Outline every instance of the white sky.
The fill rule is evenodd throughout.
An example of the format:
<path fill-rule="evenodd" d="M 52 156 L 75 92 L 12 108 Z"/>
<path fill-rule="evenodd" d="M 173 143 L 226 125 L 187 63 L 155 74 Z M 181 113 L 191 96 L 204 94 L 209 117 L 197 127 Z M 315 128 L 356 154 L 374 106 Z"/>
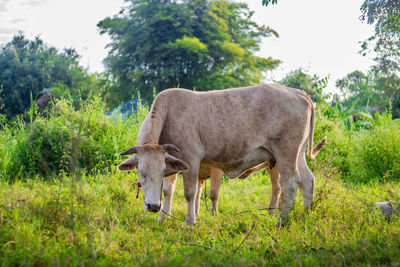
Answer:
<path fill-rule="evenodd" d="M 302 66 L 312 74 L 316 74 L 322 77 L 330 75 L 329 91 L 333 91 L 336 80 L 357 69 L 366 71 L 372 63 L 372 56 L 362 57 L 358 52 L 360 48 L 360 42 L 365 40 L 373 34 L 373 26 L 362 23 L 359 19 L 362 0 L 279 0 L 277 5 L 263 7 L 260 0 L 247 0 L 250 9 L 255 11 L 253 19 L 257 22 L 271 27 L 279 33 L 279 38 L 272 37 L 264 39 L 261 49 L 257 54 L 266 57 L 270 56 L 283 61 L 279 68 L 269 73 L 269 79 L 279 80 L 288 72 Z M 100 36 L 96 24 L 107 16 L 112 16 L 118 13 L 124 4 L 123 0 L 27 0 L 0 0 L 0 45 L 10 41 L 13 35 L 21 31 L 29 38 L 39 35 L 48 44 L 60 48 L 73 47 L 82 55 L 81 64 L 88 67 L 90 71 L 104 71 L 102 61 L 107 55 L 106 45 L 110 40 L 106 35 Z"/>

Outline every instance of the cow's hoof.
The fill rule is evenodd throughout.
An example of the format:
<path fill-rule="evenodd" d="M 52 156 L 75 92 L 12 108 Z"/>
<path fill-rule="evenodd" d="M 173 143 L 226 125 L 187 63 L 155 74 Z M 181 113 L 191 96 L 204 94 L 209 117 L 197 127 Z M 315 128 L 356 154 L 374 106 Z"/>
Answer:
<path fill-rule="evenodd" d="M 275 212 L 275 208 L 270 208 L 268 209 L 268 213 L 270 216 L 274 216 Z"/>
<path fill-rule="evenodd" d="M 195 225 L 195 221 L 189 220 L 185 220 L 184 228 L 185 227 L 189 227 L 189 228 L 194 226 Z"/>
<path fill-rule="evenodd" d="M 194 229 L 195 224 L 193 224 L 189 225 L 185 223 L 185 224 L 182 225 L 181 228 L 182 231 L 192 231 L 193 227 Z"/>

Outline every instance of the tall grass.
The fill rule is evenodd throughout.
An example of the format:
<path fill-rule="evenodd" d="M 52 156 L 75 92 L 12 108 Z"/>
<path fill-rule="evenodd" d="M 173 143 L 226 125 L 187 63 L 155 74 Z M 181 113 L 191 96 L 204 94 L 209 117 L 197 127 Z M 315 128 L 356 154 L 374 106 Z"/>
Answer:
<path fill-rule="evenodd" d="M 359 127 L 349 130 L 343 122 L 338 119 L 329 119 L 323 115 L 323 111 L 319 109 L 317 113 L 314 140 L 320 140 L 326 135 L 328 139 L 327 145 L 321 151 L 316 161 L 309 163 L 314 169 L 318 168 L 321 164 L 337 171 L 340 176 L 344 181 L 354 183 L 374 183 L 375 181 L 394 180 L 400 180 L 400 123 L 392 118 L 390 114 L 386 113 L 379 115 L 379 119 L 373 123 L 359 123 Z"/>
<path fill-rule="evenodd" d="M 382 119 L 379 123 L 376 123 L 367 130 L 359 132 L 354 140 L 354 156 L 350 160 L 353 167 L 351 169 L 350 176 L 358 178 L 359 182 L 364 182 L 383 181 L 388 179 L 395 180 L 400 180 L 400 124 L 396 121 L 392 120 L 391 115 L 383 114 Z"/>
<path fill-rule="evenodd" d="M 299 194 L 295 208 L 291 215 L 291 222 L 287 227 L 279 229 L 274 226 L 278 219 L 255 209 L 267 207 L 270 191 L 269 179 L 264 173 L 257 174 L 246 180 L 229 180 L 222 183 L 220 199 L 220 214 L 215 217 L 210 216 L 203 203 L 197 225 L 192 228 L 182 228 L 182 222 L 170 218 L 162 225 L 156 221 L 157 214 L 144 212 L 142 199 L 136 199 L 132 183 L 136 180 L 136 176 L 111 172 L 107 175 L 83 175 L 75 193 L 71 195 L 70 178 L 66 177 L 59 181 L 46 181 L 31 180 L 10 184 L 0 183 L 0 260 L 3 266 L 26 265 L 92 265 L 111 266 L 118 265 L 149 266 L 157 265 L 176 266 L 234 265 L 245 266 L 274 265 L 302 265 L 306 266 L 325 265 L 395 265 L 400 263 L 400 218 L 395 216 L 389 225 L 373 207 L 373 202 L 399 198 L 399 183 L 381 183 L 374 186 L 348 187 L 335 177 L 327 178 L 317 173 L 315 206 L 305 213 L 300 205 L 302 201 Z M 184 218 L 186 209 L 182 180 L 178 179 L 172 214 L 179 218 Z M 235 213 L 247 210 L 253 211 L 235 215 Z"/>

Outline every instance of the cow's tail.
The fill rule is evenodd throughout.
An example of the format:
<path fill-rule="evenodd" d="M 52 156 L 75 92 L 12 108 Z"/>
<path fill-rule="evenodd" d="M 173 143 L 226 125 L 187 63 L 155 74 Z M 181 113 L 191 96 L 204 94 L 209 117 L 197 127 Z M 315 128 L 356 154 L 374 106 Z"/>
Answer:
<path fill-rule="evenodd" d="M 327 137 L 325 137 L 317 144 L 313 147 L 313 137 L 314 133 L 315 117 L 315 111 L 313 103 L 311 102 L 312 111 L 310 121 L 310 126 L 308 142 L 308 148 L 307 155 L 310 159 L 314 159 L 321 149 L 325 146 Z"/>

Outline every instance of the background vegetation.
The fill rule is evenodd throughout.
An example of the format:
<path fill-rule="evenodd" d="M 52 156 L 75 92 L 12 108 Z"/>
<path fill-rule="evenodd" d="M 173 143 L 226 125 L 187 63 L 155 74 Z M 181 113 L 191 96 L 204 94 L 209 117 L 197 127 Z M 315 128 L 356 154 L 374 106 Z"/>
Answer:
<path fill-rule="evenodd" d="M 275 68 L 280 61 L 269 58 L 261 58 L 253 54 L 260 49 L 261 38 L 273 35 L 278 36 L 276 32 L 268 27 L 261 26 L 251 20 L 253 14 L 244 3 L 237 3 L 225 0 L 202 0 L 190 1 L 152 0 L 148 1 L 128 0 L 129 6 L 112 18 L 107 18 L 99 22 L 100 33 L 109 35 L 113 41 L 108 45 L 111 49 L 105 62 L 116 84 L 112 88 L 108 96 L 113 103 L 129 100 L 133 95 L 137 97 L 139 93 L 144 101 L 152 100 L 153 88 L 157 93 L 167 88 L 178 87 L 200 90 L 213 90 L 217 88 L 237 87 L 261 82 L 264 72 Z"/>
<path fill-rule="evenodd" d="M 220 214 L 214 218 L 208 214 L 209 201 L 204 195 L 198 224 L 192 229 L 181 228 L 186 209 L 182 180 L 178 181 L 172 215 L 176 217 L 161 225 L 156 222 L 156 215 L 143 212 L 141 199 L 135 199 L 137 175 L 116 172 L 116 166 L 123 160 L 118 153 L 136 143 L 136 134 L 149 109 L 149 105 L 157 92 L 166 88 L 179 86 L 197 90 L 218 89 L 262 82 L 264 71 L 277 67 L 279 60 L 254 56 L 263 37 L 279 35 L 270 28 L 258 25 L 251 20 L 252 13 L 245 4 L 228 1 L 200 0 L 193 1 L 151 0 L 128 0 L 129 6 L 112 18 L 106 18 L 98 23 L 101 33 L 111 35 L 110 53 L 106 59 L 107 72 L 91 74 L 79 65 L 79 56 L 72 48 L 61 51 L 47 45 L 38 37 L 30 41 L 21 34 L 0 48 L 0 228 L 0 262 L 3 266 L 28 265 L 184 265 L 188 266 L 211 265 L 400 265 L 400 220 L 398 216 L 386 221 L 374 206 L 375 201 L 400 200 L 400 98 L 398 41 L 399 35 L 398 2 L 366 0 L 361 9 L 362 19 L 375 25 L 376 33 L 360 47 L 362 53 L 368 54 L 371 46 L 379 52 L 375 64 L 367 74 L 356 70 L 336 82 L 341 94 L 327 95 L 325 90 L 329 77 L 319 77 L 301 69 L 293 70 L 278 82 L 306 91 L 316 103 L 315 141 L 327 136 L 328 142 L 315 161 L 308 162 L 316 178 L 314 207 L 306 213 L 302 208 L 302 200 L 299 193 L 288 227 L 280 229 L 274 227 L 278 216 L 271 216 L 264 210 L 269 200 L 270 188 L 268 175 L 264 171 L 242 181 L 224 179 L 220 197 Z M 278 4 L 274 0 L 262 2 Z M 124 102 L 123 106 L 109 110 Z"/>

